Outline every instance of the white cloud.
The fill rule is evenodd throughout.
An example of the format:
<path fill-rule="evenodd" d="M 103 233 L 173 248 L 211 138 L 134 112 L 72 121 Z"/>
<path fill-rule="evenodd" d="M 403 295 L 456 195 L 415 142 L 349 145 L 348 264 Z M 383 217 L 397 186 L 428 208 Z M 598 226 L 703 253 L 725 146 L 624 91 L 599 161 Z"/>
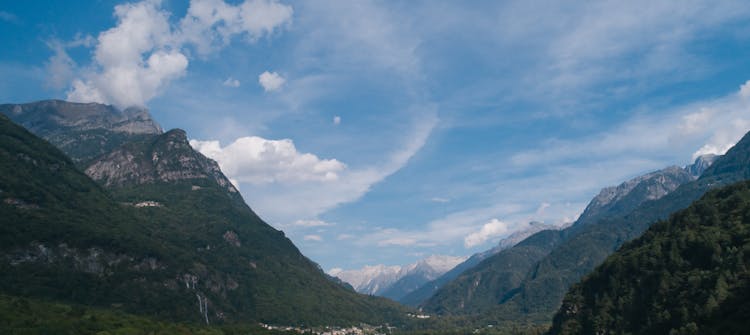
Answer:
<path fill-rule="evenodd" d="M 334 116 L 333 119 L 333 124 L 336 125 L 340 125 L 341 121 L 341 117 L 339 116 Z"/>
<path fill-rule="evenodd" d="M 315 241 L 319 242 L 324 240 L 323 239 L 320 235 L 316 235 L 312 234 L 313 235 L 306 235 L 302 238 L 306 241 Z"/>
<path fill-rule="evenodd" d="M 481 229 L 477 232 L 475 232 L 465 237 L 464 244 L 466 248 L 470 248 L 476 246 L 485 242 L 490 239 L 503 235 L 508 233 L 509 228 L 507 223 L 500 221 L 496 219 L 492 219 L 491 221 L 483 225 Z"/>
<path fill-rule="evenodd" d="M 206 54 L 228 44 L 232 36 L 246 34 L 251 42 L 271 32 L 276 28 L 290 21 L 292 8 L 269 0 L 249 0 L 235 6 L 226 4 L 223 0 L 193 0 L 187 14 L 180 22 L 179 27 L 171 27 L 169 20 L 170 13 L 161 9 L 160 1 L 145 0 L 140 2 L 115 6 L 116 26 L 99 34 L 92 64 L 82 77 L 74 80 L 67 96 L 70 101 L 110 103 L 122 108 L 134 105 L 142 106 L 165 90 L 171 82 L 185 75 L 189 64 L 185 47 L 193 44 L 201 54 Z"/>
<path fill-rule="evenodd" d="M 274 183 L 281 183 L 286 184 L 312 181 L 323 182 L 330 182 L 338 180 L 342 172 L 346 169 L 346 165 L 335 159 L 321 159 L 312 154 L 298 152 L 292 140 L 287 139 L 279 140 L 269 140 L 254 136 L 240 138 L 225 147 L 221 147 L 219 141 L 208 141 L 190 140 L 191 146 L 208 157 L 216 160 L 225 174 L 241 183 L 259 184 Z"/>
<path fill-rule="evenodd" d="M 264 89 L 267 92 L 277 91 L 285 84 L 286 80 L 276 72 L 270 72 L 266 71 L 259 75 L 259 83 Z"/>
<path fill-rule="evenodd" d="M 57 40 L 52 40 L 47 43 L 48 47 L 53 50 L 53 54 L 45 64 L 45 70 L 48 75 L 47 80 L 47 85 L 55 89 L 61 89 L 66 87 L 74 76 L 74 71 L 77 65 L 73 59 L 68 54 L 63 43 Z"/>
<path fill-rule="evenodd" d="M 331 226 L 334 224 L 320 220 L 298 220 L 293 223 L 294 226 L 303 227 L 322 227 Z"/>
<path fill-rule="evenodd" d="M 378 242 L 379 247 L 380 246 L 412 246 L 416 244 L 417 244 L 418 240 L 414 238 L 406 237 L 392 237 L 394 238 L 389 238 Z"/>
<path fill-rule="evenodd" d="M 222 170 L 228 177 L 253 186 L 242 188 L 253 191 L 242 193 L 245 199 L 261 217 L 274 224 L 293 222 L 302 218 L 313 218 L 341 204 L 355 201 L 368 192 L 372 186 L 402 168 L 424 145 L 438 121 L 434 105 L 425 107 L 414 107 L 410 112 L 416 116 L 413 128 L 393 152 L 383 154 L 384 159 L 364 166 L 353 168 L 336 159 L 320 159 L 315 154 L 298 152 L 292 140 L 268 140 L 257 137 L 241 137 L 223 148 L 218 141 L 205 141 L 191 140 L 191 144 L 197 150 L 218 162 Z"/>
<path fill-rule="evenodd" d="M 114 8 L 118 22 L 117 26 L 99 34 L 94 56 L 95 66 L 81 79 L 76 79 L 68 95 L 68 100 L 76 101 L 110 103 L 120 107 L 135 105 L 143 105 L 162 91 L 171 81 L 184 75 L 188 65 L 187 57 L 172 45 L 173 35 L 168 20 L 169 14 L 159 8 L 160 4 L 154 1 L 145 1 L 137 3 L 119 5 Z"/>
<path fill-rule="evenodd" d="M 451 199 L 440 197 L 434 197 L 430 199 L 432 202 L 441 203 L 447 203 L 451 201 Z"/>
<path fill-rule="evenodd" d="M 237 5 L 230 5 L 221 0 L 192 0 L 186 16 L 180 21 L 180 37 L 183 41 L 193 44 L 201 54 L 207 54 L 227 45 L 234 35 L 245 34 L 249 41 L 254 41 L 266 35 L 270 35 L 277 29 L 290 23 L 294 11 L 291 6 L 281 4 L 275 0 L 249 0 Z"/>
<path fill-rule="evenodd" d="M 354 235 L 350 234 L 339 234 L 336 239 L 340 241 L 345 240 L 349 240 L 355 237 Z"/>
<path fill-rule="evenodd" d="M 239 87 L 241 85 L 240 81 L 231 77 L 229 77 L 223 82 L 223 86 L 235 88 Z"/>
<path fill-rule="evenodd" d="M 742 84 L 738 93 L 742 98 L 750 98 L 750 80 L 749 80 Z"/>
<path fill-rule="evenodd" d="M 542 202 L 536 211 L 536 215 L 539 216 L 543 215 L 546 209 L 550 208 L 551 206 L 551 204 L 547 202 Z"/>

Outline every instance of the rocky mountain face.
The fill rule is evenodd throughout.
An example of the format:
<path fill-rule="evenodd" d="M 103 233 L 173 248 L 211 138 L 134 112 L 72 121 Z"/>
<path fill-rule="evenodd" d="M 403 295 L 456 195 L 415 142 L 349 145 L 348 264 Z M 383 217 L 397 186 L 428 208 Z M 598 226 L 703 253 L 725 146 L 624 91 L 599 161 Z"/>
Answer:
<path fill-rule="evenodd" d="M 694 163 L 685 167 L 685 170 L 689 173 L 695 178 L 699 178 L 703 173 L 706 170 L 713 164 L 720 155 L 710 154 L 705 154 L 697 157 Z"/>
<path fill-rule="evenodd" d="M 126 142 L 162 133 L 162 129 L 152 118 L 149 112 L 145 108 L 134 107 L 128 108 L 122 111 L 112 106 L 93 103 L 75 103 L 58 100 L 46 100 L 37 102 L 22 104 L 6 104 L 0 105 L 0 112 L 38 136 L 48 140 L 63 151 L 77 163 L 86 163 L 90 160 L 113 149 Z"/>
<path fill-rule="evenodd" d="M 78 135 L 91 129 L 76 128 L 69 134 L 48 124 L 38 130 L 43 134 L 63 134 L 70 142 L 51 142 L 67 148 L 77 148 L 76 139 L 84 145 L 122 143 L 110 149 L 99 147 L 71 152 L 79 155 L 75 163 L 54 147 L 0 116 L 0 170 L 0 215 L 3 219 L 0 225 L 0 292 L 107 308 L 114 306 L 128 312 L 175 320 L 206 323 L 261 322 L 282 324 L 335 325 L 398 323 L 406 319 L 404 309 L 386 299 L 362 296 L 328 279 L 315 263 L 304 257 L 284 234 L 263 222 L 245 203 L 214 162 L 191 149 L 182 130 L 175 130 L 164 133 L 153 128 L 134 137 L 120 130 L 96 128 L 100 135 L 117 137 L 100 143 Z M 61 103 L 65 108 L 82 107 L 82 114 L 112 111 L 109 106 Z M 50 111 L 73 119 L 74 110 Z M 98 183 L 78 169 L 81 165 Z M 56 106 L 44 102 L 30 105 Z M 60 127 L 70 129 L 68 122 Z M 96 152 L 104 152 L 89 159 Z"/>
<path fill-rule="evenodd" d="M 403 266 L 388 266 L 382 265 L 367 266 L 357 270 L 342 270 L 338 269 L 330 271 L 329 274 L 335 276 L 352 285 L 356 291 L 364 294 L 384 296 L 395 300 L 417 288 L 426 282 L 435 279 L 465 260 L 465 257 L 459 257 L 434 255 L 414 263 Z"/>
<path fill-rule="evenodd" d="M 395 282 L 388 287 L 381 295 L 391 299 L 397 301 L 427 283 L 436 279 L 459 264 L 466 260 L 466 257 L 436 256 L 431 256 L 406 267 L 405 274 Z"/>
<path fill-rule="evenodd" d="M 237 193 L 236 189 L 221 171 L 217 163 L 192 149 L 189 143 L 185 132 L 179 128 L 140 141 L 130 142 L 94 159 L 84 172 L 93 179 L 108 187 L 143 184 L 158 182 L 175 182 L 193 179 L 211 179 L 230 193 Z"/>
<path fill-rule="evenodd" d="M 529 237 L 541 231 L 548 230 L 557 230 L 557 227 L 539 222 L 530 222 L 527 228 L 517 231 L 505 238 L 499 241 L 496 246 L 488 250 L 474 254 L 464 261 L 442 275 L 436 279 L 428 281 L 416 289 L 396 300 L 410 306 L 419 306 L 438 291 L 438 289 L 442 287 L 459 276 L 462 273 L 476 266 L 485 259 L 504 250 L 512 247 Z"/>
<path fill-rule="evenodd" d="M 607 187 L 601 190 L 599 194 L 593 198 L 579 218 L 574 224 L 579 226 L 588 224 L 602 217 L 621 215 L 631 211 L 644 202 L 658 199 L 673 191 L 681 185 L 695 179 L 692 174 L 685 169 L 676 166 L 672 166 L 661 170 L 645 174 L 627 181 L 617 186 Z"/>
<path fill-rule="evenodd" d="M 378 264 L 379 265 L 368 266 L 355 270 L 347 270 L 335 269 L 329 272 L 329 274 L 338 278 L 351 285 L 359 293 L 371 295 L 376 295 L 388 287 L 393 283 L 398 280 L 401 270 L 401 266 L 389 266 Z"/>
<path fill-rule="evenodd" d="M 730 158 L 722 157 L 704 171 L 702 177 L 698 180 L 686 169 L 671 167 L 635 178 L 615 187 L 606 188 L 587 206 L 586 210 L 573 225 L 555 234 L 545 232 L 537 233 L 516 246 L 493 255 L 440 289 L 422 305 L 426 311 L 445 314 L 483 314 L 486 322 L 500 322 L 522 319 L 547 322 L 560 302 L 567 288 L 595 267 L 624 242 L 637 236 L 647 228 L 650 223 L 663 218 L 701 196 L 709 188 L 719 184 L 707 181 L 716 179 L 711 171 L 732 161 L 742 161 L 722 178 L 723 182 L 736 181 L 744 167 L 750 166 L 750 161 L 744 161 L 742 156 L 744 141 L 733 150 Z"/>

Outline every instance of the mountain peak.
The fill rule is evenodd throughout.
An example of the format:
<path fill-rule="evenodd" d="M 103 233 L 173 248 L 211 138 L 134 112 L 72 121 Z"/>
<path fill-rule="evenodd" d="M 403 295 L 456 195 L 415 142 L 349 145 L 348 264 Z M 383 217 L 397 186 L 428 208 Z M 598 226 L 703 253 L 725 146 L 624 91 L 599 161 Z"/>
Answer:
<path fill-rule="evenodd" d="M 0 114 L 4 114 L 33 133 L 47 140 L 59 148 L 83 169 L 95 158 L 127 142 L 161 134 L 163 130 L 152 118 L 147 109 L 140 107 L 131 107 L 121 111 L 113 106 L 96 103 L 78 103 L 59 100 L 45 100 L 36 102 L 21 104 L 0 104 Z"/>
<path fill-rule="evenodd" d="M 129 107 L 122 111 L 113 106 L 96 103 L 80 103 L 57 100 L 43 100 L 36 102 L 21 104 L 6 104 L 0 105 L 0 112 L 9 116 L 13 121 L 23 125 L 34 133 L 39 133 L 44 137 L 46 132 L 65 130 L 75 130 L 80 131 L 100 129 L 131 134 L 157 134 L 162 133 L 162 129 L 153 119 L 148 110 L 142 107 Z"/>
<path fill-rule="evenodd" d="M 699 156 L 695 159 L 694 163 L 685 167 L 685 170 L 693 176 L 693 177 L 697 178 L 701 176 L 705 170 L 709 168 L 716 160 L 721 155 L 711 154 L 706 154 Z"/>

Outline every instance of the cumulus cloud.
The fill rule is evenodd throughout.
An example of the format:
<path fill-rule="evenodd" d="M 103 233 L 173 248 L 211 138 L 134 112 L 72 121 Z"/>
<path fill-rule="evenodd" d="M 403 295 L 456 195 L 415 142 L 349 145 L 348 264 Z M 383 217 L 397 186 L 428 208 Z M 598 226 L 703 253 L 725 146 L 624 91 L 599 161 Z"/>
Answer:
<path fill-rule="evenodd" d="M 369 191 L 372 186 L 400 169 L 421 149 L 437 123 L 436 111 L 432 106 L 421 109 L 415 109 L 411 111 L 418 116 L 412 129 L 394 151 L 385 153 L 382 160 L 351 168 L 337 159 L 323 159 L 311 153 L 300 153 L 291 140 L 269 140 L 258 137 L 243 137 L 224 147 L 217 141 L 211 140 L 207 141 L 191 140 L 191 145 L 206 156 L 216 160 L 225 174 L 240 183 L 253 184 L 244 188 L 253 192 L 243 192 L 243 196 L 264 219 L 273 224 L 279 225 L 305 218 L 316 218 L 321 214 L 341 204 L 355 201 Z"/>
<path fill-rule="evenodd" d="M 142 106 L 165 90 L 171 82 L 185 75 L 189 64 L 186 50 L 188 45 L 192 45 L 202 54 L 206 54 L 228 44 L 234 35 L 246 35 L 251 42 L 271 32 L 291 19 L 292 8 L 270 0 L 249 0 L 237 5 L 228 5 L 222 0 L 193 0 L 185 17 L 181 19 L 178 26 L 170 25 L 169 13 L 161 9 L 160 1 L 145 0 L 140 2 L 123 4 L 115 7 L 116 26 L 98 35 L 92 64 L 81 78 L 75 78 L 66 97 L 72 101 L 110 103 L 122 108 L 134 105 Z M 64 64 L 65 59 L 58 55 L 53 61 Z"/>
<path fill-rule="evenodd" d="M 750 98 L 750 80 L 749 80 L 742 84 L 738 93 L 740 97 L 745 98 Z"/>
<path fill-rule="evenodd" d="M 507 223 L 500 221 L 496 219 L 492 219 L 491 221 L 483 225 L 480 230 L 469 235 L 464 238 L 464 244 L 466 248 L 470 248 L 476 246 L 485 242 L 488 240 L 508 233 L 509 228 Z"/>
<path fill-rule="evenodd" d="M 341 117 L 339 116 L 334 116 L 333 120 L 333 124 L 335 125 L 339 125 L 341 122 Z"/>
<path fill-rule="evenodd" d="M 223 82 L 223 86 L 235 88 L 239 87 L 241 85 L 240 81 L 231 77 L 229 77 Z"/>
<path fill-rule="evenodd" d="M 340 173 L 346 169 L 346 165 L 335 159 L 320 159 L 314 154 L 298 152 L 292 140 L 288 139 L 276 140 L 270 140 L 253 136 L 240 138 L 223 148 L 218 141 L 208 141 L 190 140 L 191 146 L 208 157 L 217 161 L 224 173 L 241 183 L 259 184 L 276 183 L 290 184 L 309 181 L 328 182 L 338 180 Z"/>
<path fill-rule="evenodd" d="M 77 66 L 75 62 L 68 54 L 62 42 L 54 40 L 47 43 L 48 47 L 53 50 L 53 54 L 45 64 L 46 73 L 48 74 L 46 84 L 55 89 L 61 89 L 66 87 L 74 76 L 74 70 Z"/>
<path fill-rule="evenodd" d="M 278 74 L 279 73 L 266 71 L 259 75 L 259 84 L 263 87 L 266 92 L 271 92 L 279 90 L 285 83 L 287 80 Z"/>

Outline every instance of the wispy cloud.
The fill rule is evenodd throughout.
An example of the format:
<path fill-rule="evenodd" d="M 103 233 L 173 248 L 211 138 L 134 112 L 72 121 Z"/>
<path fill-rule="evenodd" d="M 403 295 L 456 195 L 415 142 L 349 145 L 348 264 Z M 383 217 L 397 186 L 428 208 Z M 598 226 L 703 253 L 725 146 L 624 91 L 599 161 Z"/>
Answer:
<path fill-rule="evenodd" d="M 241 84 L 239 80 L 231 77 L 228 77 L 222 84 L 223 86 L 235 88 L 239 87 Z"/>
<path fill-rule="evenodd" d="M 21 20 L 14 14 L 6 11 L 0 11 L 0 20 L 1 20 L 14 24 L 20 24 Z"/>

